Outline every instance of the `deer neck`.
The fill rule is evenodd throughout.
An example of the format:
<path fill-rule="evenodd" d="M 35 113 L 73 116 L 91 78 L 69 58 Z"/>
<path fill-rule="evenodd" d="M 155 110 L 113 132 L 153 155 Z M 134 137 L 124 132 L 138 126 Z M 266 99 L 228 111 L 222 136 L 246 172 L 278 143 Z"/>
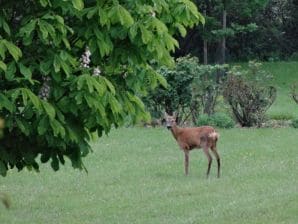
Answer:
<path fill-rule="evenodd" d="M 177 125 L 173 125 L 171 128 L 171 131 L 173 136 L 177 141 L 178 134 L 180 130 L 180 129 Z"/>

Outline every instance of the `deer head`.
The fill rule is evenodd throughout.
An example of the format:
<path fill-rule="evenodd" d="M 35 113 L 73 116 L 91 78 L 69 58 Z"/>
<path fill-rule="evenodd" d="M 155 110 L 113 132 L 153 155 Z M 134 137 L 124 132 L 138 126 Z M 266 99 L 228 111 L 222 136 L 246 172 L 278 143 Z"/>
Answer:
<path fill-rule="evenodd" d="M 172 116 L 167 114 L 165 111 L 164 118 L 165 116 L 166 126 L 168 129 L 171 129 L 173 125 L 174 127 L 176 124 L 176 115 L 174 112 Z"/>

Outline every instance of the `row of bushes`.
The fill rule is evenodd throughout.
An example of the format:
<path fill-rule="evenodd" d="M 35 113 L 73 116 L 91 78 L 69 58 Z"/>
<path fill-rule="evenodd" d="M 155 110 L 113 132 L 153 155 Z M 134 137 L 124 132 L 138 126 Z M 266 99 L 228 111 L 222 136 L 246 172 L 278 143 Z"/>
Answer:
<path fill-rule="evenodd" d="M 245 69 L 239 66 L 217 65 L 200 65 L 197 58 L 188 56 L 176 59 L 176 66 L 172 69 L 164 67 L 158 70 L 164 76 L 168 83 L 168 88 L 159 87 L 151 92 L 143 99 L 147 108 L 151 113 L 154 118 L 161 118 L 165 110 L 169 115 L 175 111 L 178 116 L 178 122 L 183 123 L 191 120 L 193 124 L 200 125 L 211 125 L 225 128 L 229 128 L 234 126 L 236 122 L 242 127 L 262 126 L 266 119 L 265 114 L 266 112 L 274 102 L 276 98 L 276 88 L 270 84 L 272 76 L 261 68 L 261 64 L 251 60 Z M 217 107 L 221 107 L 228 104 L 228 108 L 222 113 L 215 113 Z"/>

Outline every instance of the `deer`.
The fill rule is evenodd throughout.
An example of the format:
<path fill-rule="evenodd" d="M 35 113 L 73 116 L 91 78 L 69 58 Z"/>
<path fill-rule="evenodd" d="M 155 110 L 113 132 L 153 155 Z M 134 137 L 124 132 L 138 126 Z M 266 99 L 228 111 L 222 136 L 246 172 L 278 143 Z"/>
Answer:
<path fill-rule="evenodd" d="M 206 176 L 208 179 L 212 162 L 212 157 L 210 151 L 213 153 L 216 158 L 217 162 L 217 177 L 220 178 L 220 157 L 217 151 L 216 144 L 219 138 L 219 135 L 213 127 L 209 126 L 191 127 L 187 127 L 183 128 L 177 126 L 176 121 L 176 116 L 174 113 L 172 116 L 165 113 L 166 126 L 171 132 L 173 136 L 176 140 L 181 150 L 183 150 L 185 159 L 184 160 L 185 175 L 188 176 L 189 164 L 189 155 L 190 151 L 196 148 L 202 148 L 204 153 L 208 160 L 208 166 Z"/>

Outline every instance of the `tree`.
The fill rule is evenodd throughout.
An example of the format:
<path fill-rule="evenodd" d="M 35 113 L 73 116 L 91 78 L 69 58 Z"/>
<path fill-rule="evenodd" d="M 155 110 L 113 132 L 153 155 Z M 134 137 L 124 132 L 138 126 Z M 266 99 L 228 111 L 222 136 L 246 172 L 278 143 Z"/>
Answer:
<path fill-rule="evenodd" d="M 118 127 L 127 121 L 135 122 L 148 116 L 139 97 L 149 89 L 156 87 L 160 83 L 165 84 L 165 79 L 153 69 L 151 62 L 155 61 L 158 65 L 174 65 L 170 54 L 179 44 L 173 37 L 178 31 L 185 36 L 187 27 L 191 27 L 204 20 L 194 4 L 188 0 L 139 1 L 133 0 L 107 0 L 103 1 L 87 0 L 42 0 L 6 1 L 0 0 L 0 124 L 0 173 L 5 176 L 8 169 L 16 167 L 19 171 L 25 168 L 39 170 L 38 155 L 42 163 L 49 162 L 54 170 L 59 170 L 59 164 L 65 164 L 65 157 L 69 158 L 75 168 L 85 168 L 81 159 L 91 151 L 89 141 L 94 136 L 109 132 L 113 126 Z"/>
<path fill-rule="evenodd" d="M 212 63 L 216 62 L 221 64 L 226 61 L 226 57 L 231 58 L 240 48 L 241 54 L 247 54 L 247 52 L 241 52 L 241 46 L 247 43 L 243 39 L 252 32 L 257 30 L 257 26 L 260 21 L 256 19 L 257 17 L 269 2 L 268 0 L 246 0 L 242 1 L 236 0 L 207 0 L 203 1 L 196 1 L 198 8 L 206 11 L 206 22 L 203 27 L 200 25 L 190 31 L 186 37 L 180 39 L 180 44 L 182 47 L 176 52 L 175 56 L 178 57 L 191 53 L 203 59 L 202 52 L 205 52 L 204 62 L 206 60 L 206 44 L 208 41 L 208 61 Z M 250 42 L 246 44 L 252 44 L 252 40 Z"/>

